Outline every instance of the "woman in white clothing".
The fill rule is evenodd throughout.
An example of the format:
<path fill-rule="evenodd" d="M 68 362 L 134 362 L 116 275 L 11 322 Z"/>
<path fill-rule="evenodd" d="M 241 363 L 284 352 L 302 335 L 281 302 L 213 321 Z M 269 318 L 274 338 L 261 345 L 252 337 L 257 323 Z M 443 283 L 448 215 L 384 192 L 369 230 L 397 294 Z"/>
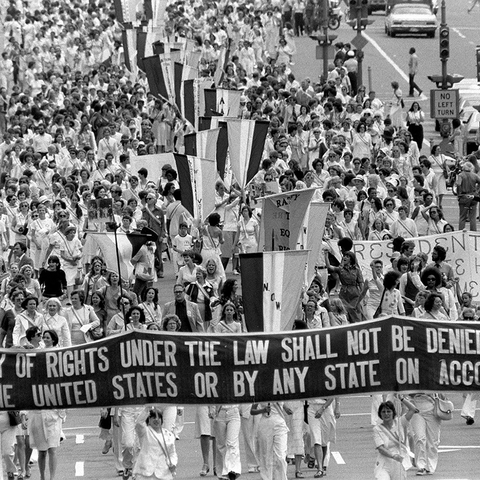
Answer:
<path fill-rule="evenodd" d="M 76 236 L 77 229 L 73 226 L 70 226 L 65 229 L 65 235 L 60 235 L 62 240 L 60 247 L 60 253 L 62 261 L 62 268 L 65 272 L 67 283 L 67 291 L 69 295 L 73 290 L 75 283 L 77 277 L 82 268 L 81 264 L 79 262 L 82 257 L 82 253 L 83 247 L 80 241 Z"/>
<path fill-rule="evenodd" d="M 287 480 L 287 465 L 286 458 L 287 450 L 288 428 L 285 421 L 283 402 L 267 402 L 269 403 L 254 404 L 249 412 L 253 415 L 262 415 L 258 424 L 257 445 L 257 457 L 259 461 L 260 476 L 262 480 Z"/>
<path fill-rule="evenodd" d="M 440 442 L 440 436 L 441 420 L 434 415 L 435 394 L 417 393 L 411 395 L 410 398 L 414 406 L 418 409 L 419 413 L 413 416 L 411 423 L 413 431 L 415 446 L 414 450 L 417 470 L 417 475 L 432 475 L 436 470 L 438 462 L 438 449 Z"/>
<path fill-rule="evenodd" d="M 158 303 L 158 289 L 152 287 L 148 287 L 144 292 L 144 301 L 138 306 L 145 312 L 146 325 L 154 323 L 161 326 L 162 318 L 162 313 L 160 305 Z"/>
<path fill-rule="evenodd" d="M 398 286 L 401 275 L 399 272 L 394 271 L 390 271 L 385 274 L 383 281 L 383 290 L 380 305 L 380 312 L 379 316 L 401 315 L 405 315 L 405 311 L 401 295 L 398 289 Z"/>
<path fill-rule="evenodd" d="M 243 205 L 241 211 L 241 215 L 237 225 L 237 233 L 235 239 L 234 245 L 239 245 L 242 253 L 249 253 L 256 252 L 258 247 L 258 222 L 253 216 L 253 212 L 251 208 L 246 205 Z"/>
<path fill-rule="evenodd" d="M 69 347 L 72 345 L 70 331 L 66 318 L 60 315 L 59 314 L 62 306 L 60 301 L 56 298 L 49 298 L 45 304 L 46 312 L 44 315 L 41 323 L 42 331 L 49 330 L 55 331 L 59 339 L 59 347 Z"/>
<path fill-rule="evenodd" d="M 407 476 L 406 469 L 411 468 L 410 452 L 407 441 L 407 431 L 409 422 L 417 411 L 416 406 L 407 400 L 402 398 L 402 402 L 407 406 L 408 410 L 405 414 L 399 417 L 397 415 L 395 405 L 390 401 L 385 401 L 381 403 L 378 409 L 378 415 L 383 422 L 374 426 L 373 433 L 375 446 L 377 450 L 377 459 L 374 472 L 376 480 L 406 480 Z"/>
<path fill-rule="evenodd" d="M 85 293 L 79 289 L 71 293 L 71 301 L 72 305 L 63 312 L 67 320 L 70 330 L 72 345 L 80 345 L 93 340 L 92 335 L 92 330 L 98 329 L 100 326 L 100 321 L 94 311 L 93 307 L 89 305 L 85 305 Z"/>
<path fill-rule="evenodd" d="M 135 428 L 140 444 L 140 450 L 133 469 L 133 473 L 136 480 L 171 480 L 175 477 L 178 459 L 175 447 L 175 436 L 169 431 L 163 428 L 163 417 L 161 412 L 155 407 L 149 408 L 147 407 L 137 416 Z"/>
<path fill-rule="evenodd" d="M 65 420 L 67 411 L 63 410 L 54 409 L 52 410 L 37 410 L 30 412 L 28 429 L 32 448 L 36 448 L 39 452 L 38 462 L 40 473 L 40 479 L 45 480 L 46 460 L 48 454 L 49 460 L 50 480 L 55 480 L 57 464 L 56 450 L 59 445 L 62 431 L 62 424 Z M 59 337 L 54 330 L 45 330 L 42 337 L 46 349 L 59 347 Z"/>
<path fill-rule="evenodd" d="M 15 317 L 15 325 L 13 331 L 13 345 L 18 346 L 24 346 L 29 344 L 26 335 L 26 331 L 31 327 L 41 327 L 43 316 L 36 311 L 39 303 L 38 298 L 31 296 L 25 298 L 22 304 L 24 311 Z"/>
<path fill-rule="evenodd" d="M 32 240 L 31 244 L 33 252 L 32 256 L 36 272 L 38 273 L 39 269 L 45 264 L 47 251 L 49 247 L 49 235 L 55 232 L 56 226 L 54 222 L 51 218 L 47 218 L 47 207 L 43 204 L 39 204 L 37 208 L 38 217 L 30 222 L 30 236 Z"/>
<path fill-rule="evenodd" d="M 335 443 L 336 439 L 336 419 L 340 417 L 340 409 L 338 400 L 334 398 L 326 399 L 310 399 L 308 402 L 308 419 L 310 436 L 314 451 L 315 460 L 318 468 L 313 478 L 320 478 L 326 475 L 327 463 L 326 464 L 329 443 Z"/>
<path fill-rule="evenodd" d="M 241 467 L 239 439 L 241 424 L 239 405 L 222 405 L 210 407 L 209 416 L 214 419 L 213 428 L 216 444 L 216 465 L 218 474 L 225 478 L 231 479 L 235 480 L 241 473 Z M 214 327 L 215 333 L 242 333 L 242 325 L 238 321 L 238 315 L 235 306 L 230 301 L 223 306 L 220 322 Z"/>
<path fill-rule="evenodd" d="M 216 444 L 216 463 L 217 473 L 223 478 L 227 478 L 230 480 L 234 480 L 240 475 L 241 471 L 240 446 L 239 439 L 241 424 L 239 405 L 224 405 L 209 407 L 209 414 L 210 418 L 214 419 L 213 428 Z"/>
<path fill-rule="evenodd" d="M 447 160 L 454 164 L 454 160 L 442 154 L 440 145 L 434 145 L 431 149 L 431 154 L 428 159 L 431 163 L 431 168 L 435 175 L 435 192 L 438 207 L 442 208 L 443 197 L 447 192 L 446 179 L 445 175 L 449 172 Z"/>

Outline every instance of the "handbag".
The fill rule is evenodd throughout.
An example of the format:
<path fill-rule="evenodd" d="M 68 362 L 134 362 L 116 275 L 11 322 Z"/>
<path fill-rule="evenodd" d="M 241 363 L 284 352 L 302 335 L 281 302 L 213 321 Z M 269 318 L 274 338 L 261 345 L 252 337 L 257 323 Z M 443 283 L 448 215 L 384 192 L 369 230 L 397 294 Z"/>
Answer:
<path fill-rule="evenodd" d="M 102 326 L 99 326 L 95 328 L 89 330 L 88 333 L 90 337 L 93 341 L 102 339 L 103 337 L 104 339 L 104 332 Z"/>
<path fill-rule="evenodd" d="M 453 414 L 454 406 L 452 402 L 448 400 L 442 400 L 437 394 L 434 399 L 434 416 L 439 419 L 447 421 L 453 419 Z"/>
<path fill-rule="evenodd" d="M 194 253 L 200 254 L 202 252 L 203 246 L 203 241 L 200 239 L 195 239 L 193 243 L 192 249 Z"/>
<path fill-rule="evenodd" d="M 9 420 L 10 426 L 16 426 L 22 423 L 21 417 L 20 415 L 20 411 L 16 410 L 12 411 L 8 411 Z"/>

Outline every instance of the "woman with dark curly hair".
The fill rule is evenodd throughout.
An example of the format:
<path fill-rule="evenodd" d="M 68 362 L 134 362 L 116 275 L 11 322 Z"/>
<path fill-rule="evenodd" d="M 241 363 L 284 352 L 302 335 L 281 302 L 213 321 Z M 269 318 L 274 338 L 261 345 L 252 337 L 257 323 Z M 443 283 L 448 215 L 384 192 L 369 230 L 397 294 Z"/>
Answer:
<path fill-rule="evenodd" d="M 145 319 L 145 314 L 143 310 L 140 306 L 133 306 L 128 311 L 125 316 L 125 323 L 122 329 L 122 332 L 127 332 L 137 330 L 146 330 Z"/>

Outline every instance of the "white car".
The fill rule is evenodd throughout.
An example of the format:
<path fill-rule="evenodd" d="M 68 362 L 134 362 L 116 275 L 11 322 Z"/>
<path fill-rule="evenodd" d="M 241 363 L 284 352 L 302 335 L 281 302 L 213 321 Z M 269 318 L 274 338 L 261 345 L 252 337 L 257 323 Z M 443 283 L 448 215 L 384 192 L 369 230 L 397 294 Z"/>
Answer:
<path fill-rule="evenodd" d="M 428 5 L 420 4 L 398 4 L 393 7 L 385 18 L 385 33 L 389 36 L 393 37 L 398 34 L 425 34 L 429 37 L 434 38 L 436 30 L 438 25 L 436 17 Z"/>

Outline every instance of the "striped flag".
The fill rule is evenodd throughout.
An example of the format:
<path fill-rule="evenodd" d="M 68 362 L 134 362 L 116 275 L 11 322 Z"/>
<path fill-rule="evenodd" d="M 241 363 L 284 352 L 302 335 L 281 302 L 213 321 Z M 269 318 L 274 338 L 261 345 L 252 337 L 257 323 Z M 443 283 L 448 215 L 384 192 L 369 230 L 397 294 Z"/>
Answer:
<path fill-rule="evenodd" d="M 242 276 L 242 294 L 246 324 L 249 332 L 256 332 L 260 331 L 271 332 L 287 330 L 292 328 L 303 285 L 306 264 L 309 252 L 305 250 L 291 250 L 293 251 L 264 252 L 241 254 L 240 258 L 242 271 L 249 273 Z"/>
<path fill-rule="evenodd" d="M 174 154 L 175 162 L 178 174 L 178 179 L 182 196 L 182 205 L 191 213 L 194 218 L 202 220 L 214 210 L 215 204 L 215 200 L 212 194 L 215 190 L 216 174 L 216 164 L 215 160 L 206 158 L 200 158 L 196 156 L 186 155 Z"/>
<path fill-rule="evenodd" d="M 117 241 L 119 258 L 117 263 L 116 247 L 115 244 L 115 234 L 112 232 L 88 232 L 86 239 L 85 250 L 90 251 L 94 251 L 99 248 L 105 261 L 107 270 L 118 272 L 118 264 L 120 264 L 120 272 L 122 279 L 127 279 L 132 276 L 134 267 L 131 262 L 132 257 L 139 251 L 142 245 L 149 241 L 155 242 L 157 236 L 155 233 L 150 231 L 152 233 L 131 233 L 117 232 Z"/>
<path fill-rule="evenodd" d="M 222 84 L 225 73 L 225 68 L 229 60 L 230 56 L 230 40 L 228 46 L 222 46 L 220 50 L 216 68 L 214 75 L 215 86 L 218 87 Z"/>
<path fill-rule="evenodd" d="M 203 114 L 206 117 L 216 115 L 238 118 L 240 111 L 240 99 L 242 92 L 237 90 L 233 90 L 216 88 L 214 89 L 205 89 L 204 93 L 205 97 L 205 110 Z"/>
<path fill-rule="evenodd" d="M 251 180 L 258 171 L 262 157 L 265 141 L 269 125 L 268 121 L 257 121 L 251 120 L 226 118 L 228 134 L 228 145 L 230 157 L 231 167 L 237 181 L 242 189 Z"/>
<path fill-rule="evenodd" d="M 200 131 L 196 133 L 189 134 L 184 136 L 185 146 L 185 154 L 213 160 L 217 161 L 217 147 L 218 137 L 221 130 L 220 127 L 208 130 Z"/>
<path fill-rule="evenodd" d="M 260 234 L 259 251 L 265 250 L 269 251 L 288 250 L 296 250 L 300 234 L 304 226 L 307 211 L 316 188 L 309 188 L 311 189 L 297 190 L 269 196 L 263 198 L 262 219 L 260 229 Z M 321 242 L 321 236 L 316 240 Z"/>
<path fill-rule="evenodd" d="M 220 130 L 217 141 L 216 152 L 217 170 L 222 180 L 224 180 L 228 154 L 228 138 L 227 125 L 223 117 L 199 117 L 199 131 L 209 130 L 215 128 L 220 128 Z"/>
<path fill-rule="evenodd" d="M 182 111 L 182 104 L 185 100 L 185 80 L 192 80 L 198 77 L 198 69 L 183 64 L 178 62 L 174 62 L 174 79 L 175 97 L 177 105 L 180 111 Z"/>
<path fill-rule="evenodd" d="M 117 21 L 122 24 L 127 23 L 132 23 L 136 22 L 136 11 L 138 0 L 114 0 L 115 14 Z"/>
<path fill-rule="evenodd" d="M 137 34 L 136 30 L 132 28 L 122 30 L 122 40 L 124 52 L 125 66 L 130 72 L 136 76 L 138 71 L 137 60 L 137 50 L 136 46 Z"/>
<path fill-rule="evenodd" d="M 198 126 L 199 118 L 205 110 L 204 90 L 211 87 L 213 79 L 209 77 L 203 77 L 184 81 L 183 90 L 183 97 L 181 103 L 181 110 L 182 116 L 190 122 L 194 126 L 195 130 L 198 130 Z"/>
<path fill-rule="evenodd" d="M 307 267 L 307 271 L 306 284 L 310 285 L 315 275 L 315 268 L 322 245 L 321 239 L 323 238 L 326 217 L 330 208 L 330 204 L 321 202 L 311 202 L 305 217 L 306 219 L 303 231 L 300 235 L 301 244 L 297 246 L 297 249 L 306 249 L 310 251 Z"/>
<path fill-rule="evenodd" d="M 171 101 L 174 97 L 175 94 L 173 86 L 174 83 L 173 78 L 173 72 L 170 59 L 162 58 L 162 55 L 153 55 L 155 56 L 146 57 L 142 59 L 143 70 L 145 71 L 151 93 L 155 96 Z"/>

